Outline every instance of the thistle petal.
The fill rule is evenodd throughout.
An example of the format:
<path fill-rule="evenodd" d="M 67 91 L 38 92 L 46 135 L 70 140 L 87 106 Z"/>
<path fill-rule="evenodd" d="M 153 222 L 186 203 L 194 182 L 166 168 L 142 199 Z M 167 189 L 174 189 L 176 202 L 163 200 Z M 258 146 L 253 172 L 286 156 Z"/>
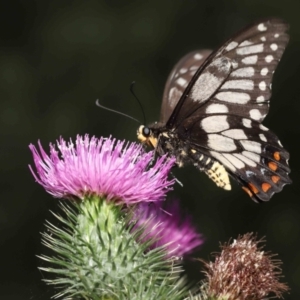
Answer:
<path fill-rule="evenodd" d="M 201 245 L 204 241 L 202 235 L 198 233 L 192 224 L 191 216 L 183 215 L 178 201 L 173 201 L 164 208 L 162 202 L 150 203 L 143 203 L 139 204 L 134 213 L 133 219 L 136 223 L 133 229 L 144 228 L 144 235 L 141 237 L 143 241 L 148 240 L 154 240 L 150 247 L 152 249 L 164 246 L 167 252 L 167 257 L 181 257 L 191 252 Z"/>
<path fill-rule="evenodd" d="M 164 199 L 166 192 L 171 189 L 175 179 L 169 180 L 167 175 L 174 164 L 174 159 L 162 156 L 150 167 L 153 157 L 153 152 L 145 153 L 140 145 L 110 138 L 90 138 L 87 134 L 83 137 L 78 135 L 75 144 L 71 140 L 67 143 L 62 137 L 57 141 L 56 146 L 50 143 L 50 154 L 48 155 L 38 141 L 38 148 L 31 144 L 29 147 L 33 155 L 34 163 L 36 169 L 35 172 L 30 164 L 29 167 L 36 181 L 45 188 L 46 191 L 55 197 L 60 198 L 70 198 L 77 197 L 82 198 L 92 195 L 97 195 L 112 201 L 129 204 L 141 202 L 157 201 Z"/>

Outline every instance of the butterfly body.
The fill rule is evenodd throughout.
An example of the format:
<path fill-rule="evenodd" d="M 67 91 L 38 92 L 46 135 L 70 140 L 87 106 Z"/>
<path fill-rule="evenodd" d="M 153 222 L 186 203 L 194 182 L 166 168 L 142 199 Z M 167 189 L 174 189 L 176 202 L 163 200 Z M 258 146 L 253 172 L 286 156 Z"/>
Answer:
<path fill-rule="evenodd" d="M 273 194 L 280 191 L 285 184 L 290 183 L 288 162 L 289 154 L 280 143 L 276 135 L 265 127 L 261 123 L 268 112 L 272 77 L 288 39 L 286 32 L 288 27 L 282 20 L 271 19 L 250 26 L 226 42 L 214 52 L 207 50 L 195 51 L 182 58 L 174 68 L 169 77 L 166 84 L 163 99 L 160 122 L 147 126 L 141 126 L 138 131 L 138 140 L 155 148 L 158 155 L 168 154 L 176 157 L 176 162 L 179 167 L 192 163 L 198 170 L 205 172 L 218 186 L 227 190 L 231 189 L 229 176 L 236 180 L 255 202 L 268 201 Z"/>

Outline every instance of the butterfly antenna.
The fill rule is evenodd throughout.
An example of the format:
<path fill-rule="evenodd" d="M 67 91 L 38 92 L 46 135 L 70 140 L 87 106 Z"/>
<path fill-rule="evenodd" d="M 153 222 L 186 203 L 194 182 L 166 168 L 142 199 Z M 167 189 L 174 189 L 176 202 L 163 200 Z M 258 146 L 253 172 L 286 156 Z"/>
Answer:
<path fill-rule="evenodd" d="M 136 95 L 134 91 L 134 86 L 136 82 L 134 81 L 133 81 L 130 86 L 130 90 L 133 96 L 134 96 L 138 103 L 140 107 L 143 114 L 144 124 L 146 124 L 146 118 L 144 110 L 142 105 L 140 101 Z"/>
<path fill-rule="evenodd" d="M 108 111 L 114 112 L 115 113 L 126 117 L 135 121 L 140 124 L 143 124 L 140 121 L 135 118 L 131 116 L 116 110 L 114 110 L 110 108 L 106 107 L 101 104 L 100 103 L 98 98 L 96 101 L 96 105 L 99 107 Z"/>

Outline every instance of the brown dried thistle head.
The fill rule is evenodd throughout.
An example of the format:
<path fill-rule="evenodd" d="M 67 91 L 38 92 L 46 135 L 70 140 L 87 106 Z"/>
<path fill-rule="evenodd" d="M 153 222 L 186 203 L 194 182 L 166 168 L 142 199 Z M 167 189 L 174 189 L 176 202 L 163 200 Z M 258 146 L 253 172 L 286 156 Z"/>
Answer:
<path fill-rule="evenodd" d="M 282 276 L 280 267 L 281 261 L 274 258 L 275 254 L 265 253 L 260 245 L 264 240 L 257 240 L 257 237 L 251 233 L 239 236 L 239 237 L 231 243 L 227 243 L 221 246 L 222 252 L 216 255 L 214 262 L 205 262 L 205 268 L 207 295 L 216 299 L 237 300 L 261 300 L 272 294 L 282 299 L 282 293 L 289 290 L 287 285 L 278 281 Z"/>

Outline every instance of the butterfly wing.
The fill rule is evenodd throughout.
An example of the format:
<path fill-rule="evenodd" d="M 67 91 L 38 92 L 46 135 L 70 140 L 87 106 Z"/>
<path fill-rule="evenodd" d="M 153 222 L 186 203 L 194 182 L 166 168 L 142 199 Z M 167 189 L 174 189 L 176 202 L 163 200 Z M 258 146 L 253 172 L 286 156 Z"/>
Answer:
<path fill-rule="evenodd" d="M 196 119 L 190 123 L 184 122 L 185 128 L 188 128 L 189 136 L 189 142 L 192 148 L 220 162 L 231 176 L 244 187 L 243 188 L 251 197 L 256 202 L 269 200 L 273 194 L 282 190 L 283 186 L 292 182 L 287 174 L 291 171 L 288 165 L 289 154 L 282 146 L 277 136 L 257 121 L 232 115 L 222 114 L 208 114 Z"/>
<path fill-rule="evenodd" d="M 171 114 L 174 109 L 187 86 L 196 72 L 206 59 L 212 51 L 210 50 L 198 50 L 189 53 L 182 58 L 174 67 L 170 73 L 165 85 L 162 104 L 161 109 L 160 121 L 165 124 L 170 117 Z"/>
<path fill-rule="evenodd" d="M 283 53 L 289 38 L 287 34 L 288 25 L 283 21 L 276 19 L 272 19 L 263 22 L 257 23 L 245 29 L 235 36 L 227 41 L 219 49 L 212 53 L 200 67 L 195 74 L 182 95 L 167 123 L 167 127 L 171 129 L 179 126 L 183 120 L 196 115 L 201 115 L 207 111 L 217 113 L 226 113 L 240 116 L 252 119 L 261 122 L 268 112 L 269 106 L 269 100 L 271 96 L 271 83 L 274 71 Z M 178 77 L 177 82 L 182 78 Z"/>
<path fill-rule="evenodd" d="M 210 55 L 197 71 L 182 94 L 165 126 L 171 130 L 176 130 L 180 139 L 189 141 L 193 149 L 213 158 L 222 164 L 230 175 L 236 179 L 247 193 L 256 201 L 267 201 L 275 192 L 279 192 L 285 184 L 290 183 L 288 162 L 289 154 L 281 145 L 276 135 L 269 131 L 261 122 L 268 112 L 271 93 L 271 84 L 274 71 L 283 53 L 289 38 L 287 34 L 288 25 L 277 18 L 257 23 L 245 29 L 229 40 L 221 47 Z M 172 77 L 175 84 L 180 85 L 181 76 Z M 169 104 L 173 100 L 168 100 Z"/>

